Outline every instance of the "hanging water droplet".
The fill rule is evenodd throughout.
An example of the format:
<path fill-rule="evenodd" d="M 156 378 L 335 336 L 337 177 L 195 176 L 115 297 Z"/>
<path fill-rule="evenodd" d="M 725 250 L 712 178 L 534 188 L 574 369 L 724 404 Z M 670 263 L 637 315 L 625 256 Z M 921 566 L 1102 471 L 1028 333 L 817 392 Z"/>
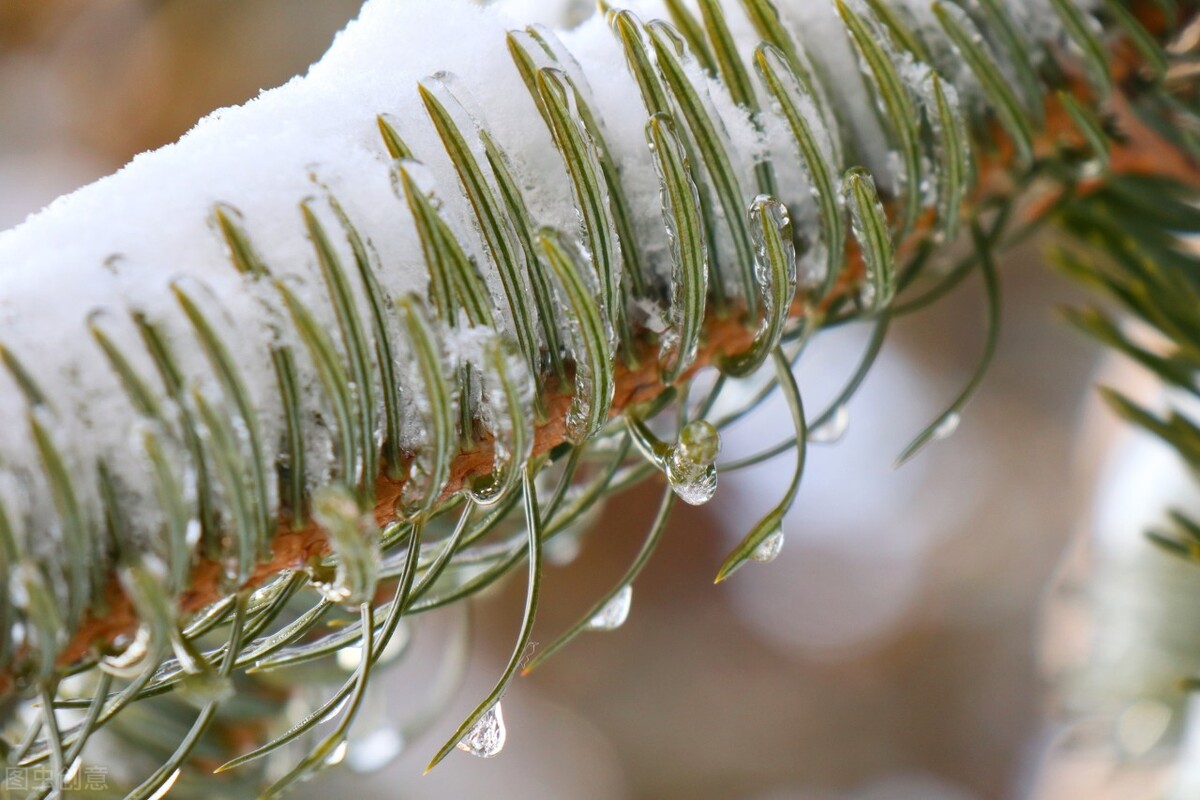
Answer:
<path fill-rule="evenodd" d="M 831 416 L 820 425 L 809 430 L 807 438 L 809 442 L 826 444 L 836 442 L 843 438 L 849 427 L 850 419 L 848 408 L 844 404 L 837 407 Z"/>
<path fill-rule="evenodd" d="M 504 746 L 506 738 L 506 731 L 499 701 L 482 716 L 465 736 L 456 744 L 457 748 L 474 756 L 484 758 L 490 758 L 499 754 Z"/>
<path fill-rule="evenodd" d="M 181 774 L 181 769 L 176 769 L 171 775 L 154 794 L 149 797 L 148 800 L 160 800 L 167 796 L 177 781 Z"/>
<path fill-rule="evenodd" d="M 103 657 L 100 662 L 101 670 L 117 677 L 129 677 L 139 671 L 148 654 L 151 637 L 150 628 L 145 625 L 140 625 L 136 633 L 122 651 L 116 654 Z"/>
<path fill-rule="evenodd" d="M 716 428 L 706 420 L 696 420 L 687 424 L 680 433 L 677 448 L 688 458 L 698 462 L 713 463 L 720 451 L 720 435 Z"/>
<path fill-rule="evenodd" d="M 349 742 L 343 739 L 325 759 L 325 766 L 334 766 L 340 764 L 345 758 L 349 748 Z"/>
<path fill-rule="evenodd" d="M 610 631 L 621 627 L 627 619 L 630 611 L 632 599 L 632 585 L 624 585 L 589 621 L 585 629 L 593 631 Z"/>
<path fill-rule="evenodd" d="M 677 442 L 671 449 L 665 464 L 665 471 L 669 482 L 676 495 L 685 502 L 692 505 L 701 505 L 708 502 L 715 494 L 718 477 L 714 462 L 720 450 L 720 436 L 715 427 L 705 420 L 695 420 L 684 427 Z"/>
<path fill-rule="evenodd" d="M 678 457 L 679 450 L 674 450 L 668 461 L 667 468 L 668 479 L 677 496 L 685 502 L 692 505 L 704 505 L 715 495 L 718 479 L 716 468 L 713 464 L 700 464 Z"/>
<path fill-rule="evenodd" d="M 785 542 L 784 531 L 780 528 L 764 539 L 757 546 L 751 556 L 752 560 L 762 563 L 768 563 L 773 562 L 777 558 L 781 551 Z"/>
<path fill-rule="evenodd" d="M 957 413 L 950 413 L 938 424 L 933 433 L 933 438 L 937 440 L 944 440 L 952 436 L 958 429 L 961 423 L 961 415 Z"/>
<path fill-rule="evenodd" d="M 324 579 L 326 571 L 314 568 L 312 571 L 313 575 L 311 586 L 319 592 L 323 598 L 331 603 L 338 604 L 346 602 L 351 597 L 351 590 L 347 586 L 339 584 L 331 574 L 329 581 Z"/>

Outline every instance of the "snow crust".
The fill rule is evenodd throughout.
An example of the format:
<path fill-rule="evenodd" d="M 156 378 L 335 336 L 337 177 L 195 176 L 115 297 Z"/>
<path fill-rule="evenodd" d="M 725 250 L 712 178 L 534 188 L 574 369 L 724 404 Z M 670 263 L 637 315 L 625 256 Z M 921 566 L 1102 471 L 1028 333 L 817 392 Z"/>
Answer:
<path fill-rule="evenodd" d="M 303 300 L 336 341 L 337 323 L 298 204 L 310 197 L 349 271 L 353 256 L 326 197 L 334 195 L 376 255 L 376 276 L 390 298 L 426 290 L 426 268 L 411 216 L 393 181 L 392 164 L 376 129 L 376 114 L 388 114 L 435 184 L 443 215 L 477 262 L 503 310 L 503 295 L 458 179 L 417 93 L 418 82 L 440 83 L 463 105 L 453 113 L 470 136 L 473 116 L 508 154 L 538 224 L 576 231 L 578 221 L 563 164 L 506 48 L 505 33 L 534 21 L 554 23 L 577 16 L 579 2 L 510 0 L 483 7 L 460 0 L 370 0 L 310 72 L 243 105 L 213 112 L 177 143 L 139 156 L 119 172 L 67 196 L 0 237 L 0 341 L 48 396 L 48 407 L 34 412 L 7 370 L 0 376 L 0 497 L 21 550 L 48 564 L 59 562 L 66 539 L 62 519 L 27 422 L 33 412 L 43 421 L 65 462 L 86 523 L 91 558 L 108 561 L 97 467 L 103 462 L 117 485 L 123 513 L 122 541 L 161 554 L 166 550 L 166 518 L 157 500 L 143 441 L 153 426 L 139 415 L 88 329 L 89 322 L 106 333 L 165 407 L 173 407 L 133 318 L 139 314 L 163 333 L 187 385 L 231 417 L 235 412 L 171 289 L 177 284 L 199 303 L 227 342 L 252 401 L 265 450 L 263 470 L 272 477 L 286 431 L 270 355 L 272 347 L 291 346 L 300 367 L 310 486 L 336 479 L 334 419 L 313 366 L 272 285 L 237 273 L 211 217 L 214 203 L 236 207 L 255 248 L 271 271 Z M 616 38 L 601 14 L 557 35 L 579 63 L 632 204 L 639 248 L 660 282 L 670 277 L 668 243 L 661 223 L 658 184 L 645 141 L 646 114 Z M 894 179 L 890 149 L 842 23 L 826 0 L 782 0 L 781 14 L 831 87 L 848 151 L 870 168 L 883 188 Z M 689 73 L 719 124 L 748 202 L 754 197 L 754 165 L 771 157 L 793 219 L 815 231 L 812 198 L 787 128 L 774 112 L 754 120 L 693 63 Z M 1018 3 L 1026 30 L 1061 36 L 1048 0 Z M 729 23 L 747 64 L 758 39 L 738 3 L 726 2 Z M 194 473 L 177 430 L 160 431 L 180 484 L 187 486 Z M 659 1 L 626 2 L 643 20 L 669 17 Z M 409 396 L 405 443 L 420 444 L 420 414 Z M 924 0 L 905 0 L 914 20 L 929 21 Z M 718 258 L 728 260 L 733 248 L 723 231 L 717 238 Z M 361 316 L 370 319 L 366 297 L 356 288 Z M 272 519 L 279 498 L 270 480 Z"/>

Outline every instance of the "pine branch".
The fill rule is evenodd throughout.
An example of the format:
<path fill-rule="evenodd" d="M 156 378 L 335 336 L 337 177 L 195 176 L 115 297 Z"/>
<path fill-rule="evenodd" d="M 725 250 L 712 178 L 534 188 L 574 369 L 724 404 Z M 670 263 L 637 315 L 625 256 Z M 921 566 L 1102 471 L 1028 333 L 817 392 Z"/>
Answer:
<path fill-rule="evenodd" d="M 79 728 L 59 732 L 53 713 L 10 750 L 13 764 L 51 760 L 57 780 L 92 733 L 130 704 L 173 691 L 203 697 L 201 717 L 169 760 L 134 793 L 149 796 L 168 783 L 217 716 L 234 674 L 302 663 L 360 645 L 362 662 L 343 689 L 304 724 L 225 766 L 253 762 L 348 707 L 342 722 L 274 791 L 322 766 L 341 746 L 367 683 L 401 617 L 459 602 L 528 561 L 530 597 L 513 660 L 493 691 L 444 746 L 435 763 L 457 744 L 485 756 L 503 739 L 498 703 L 533 626 L 542 546 L 602 497 L 658 472 L 686 502 L 705 502 L 716 486 L 718 431 L 778 388 L 790 399 L 796 437 L 770 453 L 796 452 L 793 488 L 732 553 L 717 578 L 779 552 L 782 520 L 801 477 L 810 425 L 789 365 L 804 343 L 824 328 L 859 320 L 878 323 L 923 307 L 977 268 L 998 303 L 992 254 L 1015 236 L 1009 226 L 1058 219 L 1084 236 L 1109 231 L 1105 247 L 1139 283 L 1077 267 L 1191 349 L 1187 304 L 1164 302 L 1185 286 L 1147 265 L 1184 259 L 1161 236 L 1193 220 L 1180 202 L 1135 217 L 1112 214 L 1113 198 L 1166 175 L 1172 188 L 1198 182 L 1191 54 L 1165 49 L 1174 25 L 1157 3 L 1103 4 L 1092 15 L 1067 0 L 1051 0 L 1030 31 L 995 0 L 968 7 L 837 3 L 895 162 L 873 173 L 854 165 L 871 110 L 839 107 L 820 59 L 797 42 L 794 21 L 764 0 L 743 0 L 754 42 L 731 33 L 732 3 L 703 2 L 699 20 L 675 3 L 676 28 L 610 9 L 607 20 L 630 75 L 628 102 L 644 105 L 648 151 L 631 156 L 589 85 L 589 69 L 542 27 L 510 33 L 507 47 L 558 162 L 554 179 L 579 222 L 578 236 L 542 227 L 554 211 L 531 210 L 527 154 L 505 151 L 457 82 L 445 76 L 421 82 L 418 97 L 441 153 L 421 151 L 400 123 L 373 107 L 361 113 L 380 133 L 371 162 L 390 159 L 396 193 L 412 214 L 406 234 L 427 273 L 419 294 L 396 291 L 394 242 L 356 218 L 367 211 L 348 192 L 317 184 L 300 208 L 311 284 L 290 281 L 278 247 L 262 247 L 262 222 L 221 197 L 209 215 L 234 284 L 159 275 L 177 312 L 130 306 L 130 328 L 90 315 L 86 327 L 145 447 L 134 455 L 62 440 L 71 426 L 62 401 L 78 390 L 17 345 L 0 344 L 0 355 L 30 430 L 13 438 L 0 473 L 0 572 L 18 599 L 0 606 L 27 634 L 0 640 L 7 692 L 95 710 Z M 669 492 L 637 566 L 561 641 L 627 608 L 630 585 L 657 540 L 673 502 Z M 773 369 L 767 388 L 731 418 L 708 420 L 725 381 Z M 106 677 L 86 702 L 56 699 L 61 678 L 95 667 L 129 681 L 113 693 Z M 648 241 L 637 169 L 656 172 L 666 248 Z M 1089 328 L 1182 383 L 1191 363 L 1138 351 L 1103 320 L 1087 319 Z M 966 228 L 972 251 L 942 279 L 925 268 Z M 1161 423 L 1123 404 L 1124 413 L 1191 448 L 1195 430 L 1177 417 Z M 72 555 L 57 561 L 30 545 L 32 530 L 54 524 Z M 955 423 L 977 380 L 913 444 L 906 457 Z M 660 441 L 646 424 L 679 398 L 675 440 Z M 691 379 L 709 367 L 723 374 L 711 396 L 690 403 Z M 525 511 L 523 534 L 485 541 L 519 505 Z M 260 325 L 272 333 L 261 353 L 232 337 Z M 114 467 L 132 458 L 154 486 L 131 485 Z M 42 233 L 36 223 L 11 235 L 8 254 Z M 312 464 L 319 437 L 336 456 L 330 467 Z M 414 157 L 449 159 L 435 176 Z M 79 474 L 96 457 L 95 488 Z M 1179 22 L 1191 24 L 1193 6 L 1179 3 Z M 1134 246 L 1117 235 L 1131 229 L 1144 234 Z M 550 467 L 558 488 L 534 481 Z M 780 198 L 784 174 L 800 187 Z M 788 144 L 766 159 L 751 150 Z M 252 372 L 269 370 L 265 391 Z"/>

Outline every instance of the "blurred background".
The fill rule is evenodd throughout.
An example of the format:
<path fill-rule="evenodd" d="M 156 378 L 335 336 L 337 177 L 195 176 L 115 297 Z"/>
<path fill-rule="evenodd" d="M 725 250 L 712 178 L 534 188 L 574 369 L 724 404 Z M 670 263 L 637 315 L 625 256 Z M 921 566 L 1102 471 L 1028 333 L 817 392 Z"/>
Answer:
<path fill-rule="evenodd" d="M 957 433 L 896 472 L 892 460 L 969 378 L 983 344 L 983 292 L 973 284 L 894 330 L 877 367 L 849 409 L 849 427 L 839 444 L 813 446 L 803 490 L 786 524 L 787 543 L 775 564 L 748 566 L 719 588 L 711 580 L 725 553 L 782 493 L 792 468 L 789 457 L 722 478 L 716 500 L 702 509 L 680 508 L 658 553 L 636 585 L 630 621 L 615 633 L 588 633 L 532 677 L 518 680 L 504 698 L 509 743 L 499 758 L 484 762 L 457 753 L 427 778 L 419 775 L 432 751 L 492 685 L 516 636 L 525 589 L 520 577 L 473 605 L 473 650 L 463 685 L 429 735 L 406 743 L 379 733 L 366 753 L 298 793 L 316 798 L 347 789 L 362 797 L 606 800 L 982 800 L 994 798 L 1152 798 L 1169 791 L 1185 699 L 1173 680 L 1190 670 L 1193 638 L 1185 608 L 1196 601 L 1200 578 L 1156 555 L 1139 535 L 1166 504 L 1190 497 L 1190 484 L 1170 454 L 1121 429 L 1099 410 L 1089 387 L 1098 372 L 1127 388 L 1146 384 L 1137 373 L 1101 363 L 1098 350 L 1055 318 L 1054 306 L 1081 300 L 1074 288 L 1042 265 L 1042 242 L 1010 255 L 1004 267 L 1004 325 L 998 359 Z M 0 0 L 0 228 L 9 227 L 60 194 L 117 169 L 137 152 L 174 140 L 209 110 L 241 102 L 305 69 L 360 6 L 352 0 Z M 549 641 L 617 580 L 639 547 L 664 485 L 653 481 L 610 503 L 573 563 L 549 570 L 535 638 Z M 421 622 L 415 654 L 390 676 L 368 728 L 427 700 L 443 628 L 464 624 L 452 614 Z M 799 378 L 811 411 L 822 407 L 853 369 L 870 331 L 850 329 L 824 338 L 805 359 Z M 724 458 L 735 458 L 774 443 L 789 423 L 782 403 L 770 405 L 726 438 Z M 381 771 L 356 774 L 391 753 L 405 752 Z"/>

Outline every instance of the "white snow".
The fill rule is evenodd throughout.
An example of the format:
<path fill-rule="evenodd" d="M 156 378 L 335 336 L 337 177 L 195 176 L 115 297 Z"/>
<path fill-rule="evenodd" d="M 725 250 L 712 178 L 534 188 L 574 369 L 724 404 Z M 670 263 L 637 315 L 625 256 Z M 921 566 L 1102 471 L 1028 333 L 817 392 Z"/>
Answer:
<path fill-rule="evenodd" d="M 64 457 L 87 522 L 94 558 L 105 559 L 96 465 L 103 460 L 126 491 L 124 537 L 164 552 L 164 524 L 141 443 L 145 426 L 86 328 L 95 316 L 162 404 L 171 405 L 130 315 L 138 312 L 163 330 L 187 383 L 229 415 L 235 413 L 169 288 L 177 280 L 202 305 L 230 349 L 257 411 L 269 478 L 284 440 L 284 420 L 270 357 L 271 345 L 290 344 L 300 366 L 311 485 L 335 478 L 333 418 L 309 357 L 271 285 L 237 274 L 211 221 L 213 203 L 227 203 L 240 211 L 254 246 L 272 272 L 295 291 L 341 348 L 336 320 L 298 208 L 301 200 L 312 196 L 356 286 L 351 251 L 323 197 L 332 191 L 379 258 L 378 278 L 390 298 L 426 288 L 426 270 L 411 218 L 392 181 L 390 159 L 377 132 L 375 115 L 388 113 L 436 186 L 443 213 L 501 301 L 500 286 L 451 163 L 421 103 L 416 85 L 435 75 L 509 154 L 537 224 L 577 230 L 573 196 L 554 145 L 507 51 L 505 33 L 533 21 L 554 23 L 576 18 L 579 2 L 510 0 L 482 8 L 462 0 L 370 0 L 310 72 L 241 106 L 211 113 L 177 143 L 138 157 L 121 171 L 55 202 L 20 226 L 0 235 L 0 342 L 16 356 L 50 398 L 53 437 Z M 657 181 L 645 143 L 646 114 L 616 38 L 601 15 L 557 35 L 579 63 L 611 150 L 621 169 L 637 229 L 638 245 L 661 280 L 670 274 Z M 10 375 L 0 370 L 0 498 L 7 507 L 21 550 L 49 564 L 58 561 L 63 539 L 52 493 L 29 433 L 27 402 Z M 783 16 L 820 67 L 858 156 L 889 186 L 888 146 L 841 23 L 826 0 L 783 0 Z M 768 111 L 760 133 L 722 87 L 692 66 L 690 74 L 721 123 L 748 204 L 755 194 L 753 163 L 773 152 L 785 200 L 800 222 L 811 212 L 809 190 L 786 128 Z M 758 42 L 738 3 L 727 2 L 729 22 L 745 60 Z M 667 16 L 662 4 L 650 0 L 626 3 L 644 20 Z M 172 447 L 181 483 L 194 471 L 177 441 Z M 422 441 L 418 419 L 408 419 L 407 442 Z M 1044 0 L 1031 0 L 1032 20 L 1045 21 Z M 361 316 L 371 318 L 361 289 L 356 289 Z M 717 252 L 733 252 L 722 229 Z M 471 138 L 471 118 L 456 110 Z"/>

